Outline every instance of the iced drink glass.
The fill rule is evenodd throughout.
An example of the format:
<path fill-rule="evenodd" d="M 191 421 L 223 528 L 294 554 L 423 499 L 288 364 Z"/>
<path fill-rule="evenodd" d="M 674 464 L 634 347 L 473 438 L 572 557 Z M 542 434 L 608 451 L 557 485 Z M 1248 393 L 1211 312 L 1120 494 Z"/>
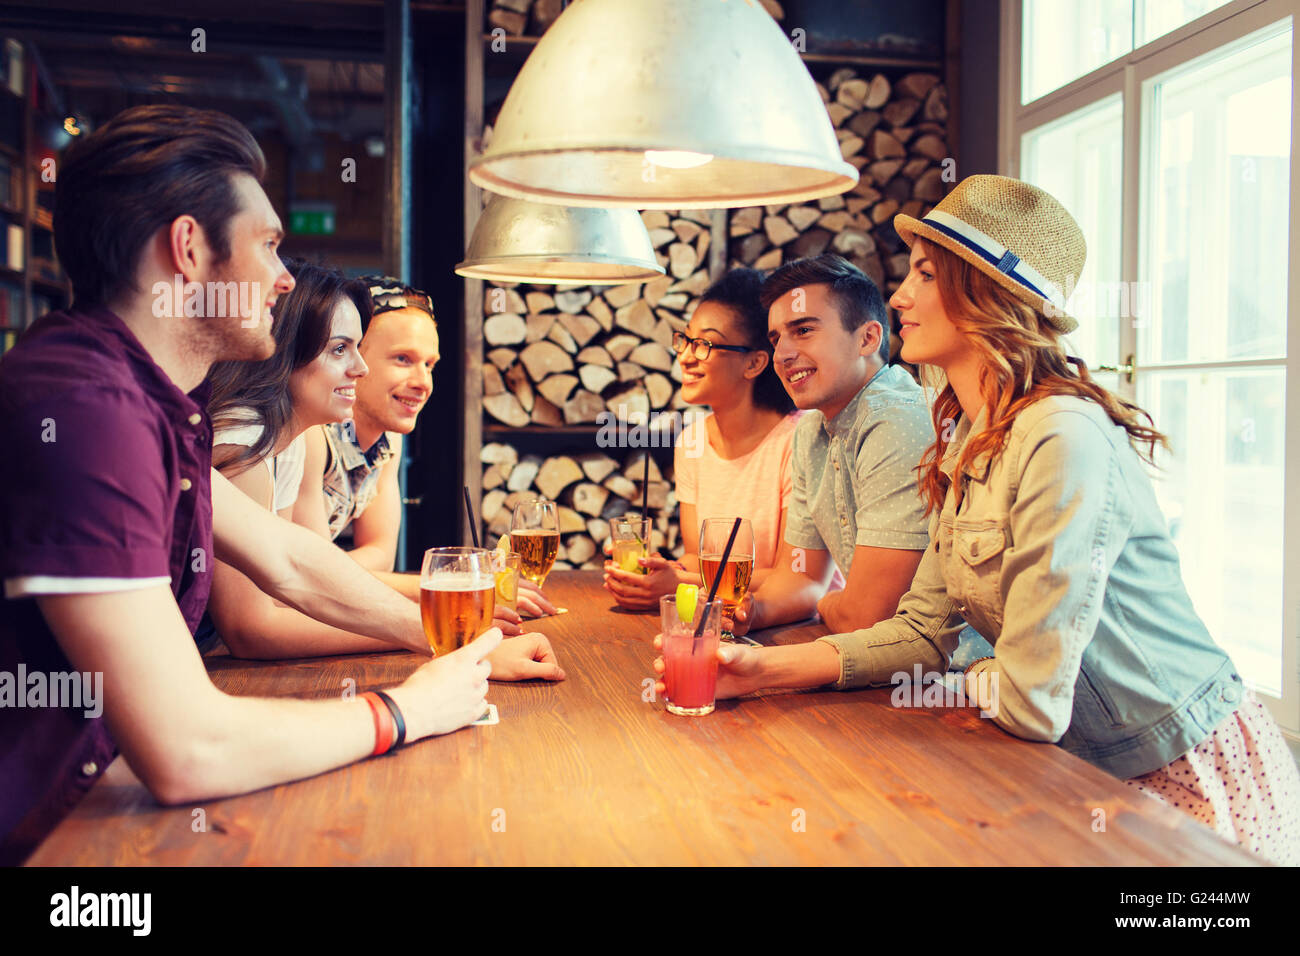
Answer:
<path fill-rule="evenodd" d="M 616 566 L 625 571 L 638 574 L 647 574 L 649 570 L 638 563 L 639 558 L 648 557 L 652 530 L 651 518 L 629 514 L 614 519 L 611 523 L 612 545 L 612 559 Z"/>
<path fill-rule="evenodd" d="M 518 580 L 520 575 L 521 559 L 519 553 L 498 550 L 494 552 L 496 599 L 496 604 L 516 611 L 517 602 Z"/>
<path fill-rule="evenodd" d="M 699 597 L 692 621 L 683 623 L 678 611 L 675 596 L 664 596 L 661 600 L 662 655 L 665 666 L 664 678 L 667 710 L 674 714 L 688 716 L 705 716 L 714 710 L 718 660 L 717 655 L 720 639 L 723 601 L 706 602 L 703 597 Z M 702 616 L 706 622 L 701 636 L 697 639 L 694 632 Z"/>

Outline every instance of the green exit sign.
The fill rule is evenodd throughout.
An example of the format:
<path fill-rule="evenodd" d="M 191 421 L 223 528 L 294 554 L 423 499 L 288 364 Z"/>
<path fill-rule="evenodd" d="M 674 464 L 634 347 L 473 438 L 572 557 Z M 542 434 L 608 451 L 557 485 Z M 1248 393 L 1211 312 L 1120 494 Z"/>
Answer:
<path fill-rule="evenodd" d="M 290 210 L 289 233 L 296 235 L 332 235 L 335 231 L 335 211 L 332 204 L 314 204 L 293 205 Z"/>

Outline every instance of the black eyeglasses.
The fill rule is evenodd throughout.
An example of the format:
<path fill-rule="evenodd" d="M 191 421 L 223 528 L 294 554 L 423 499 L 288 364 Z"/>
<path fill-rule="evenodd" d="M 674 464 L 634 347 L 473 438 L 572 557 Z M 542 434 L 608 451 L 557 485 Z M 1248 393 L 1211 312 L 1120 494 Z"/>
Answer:
<path fill-rule="evenodd" d="M 695 360 L 704 361 L 708 359 L 712 349 L 716 349 L 742 353 L 755 351 L 751 348 L 713 343 L 703 338 L 690 338 L 681 332 L 674 332 L 672 339 L 672 350 L 679 355 L 685 351 L 689 344 L 692 348 L 692 353 Z"/>

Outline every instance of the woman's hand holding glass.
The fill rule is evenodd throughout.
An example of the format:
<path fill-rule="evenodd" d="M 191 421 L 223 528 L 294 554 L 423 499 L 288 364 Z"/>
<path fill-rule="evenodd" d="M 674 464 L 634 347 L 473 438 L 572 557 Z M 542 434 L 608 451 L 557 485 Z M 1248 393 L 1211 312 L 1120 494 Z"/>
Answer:
<path fill-rule="evenodd" d="M 610 592 L 621 607 L 636 610 L 657 610 L 660 597 L 675 593 L 678 583 L 697 583 L 698 576 L 687 571 L 680 562 L 669 560 L 657 553 L 638 559 L 638 564 L 645 569 L 644 574 L 626 571 L 611 560 L 604 563 L 604 587 Z M 610 553 L 607 542 L 606 553 Z"/>
<path fill-rule="evenodd" d="M 717 654 L 719 662 L 716 681 L 715 699 L 719 700 L 742 696 L 756 692 L 765 686 L 763 671 L 764 657 L 762 648 L 725 643 L 718 646 Z M 656 675 L 655 692 L 660 695 L 666 694 L 664 676 L 666 668 L 663 658 L 663 636 L 661 632 L 653 638 L 653 645 L 656 655 L 652 665 Z"/>

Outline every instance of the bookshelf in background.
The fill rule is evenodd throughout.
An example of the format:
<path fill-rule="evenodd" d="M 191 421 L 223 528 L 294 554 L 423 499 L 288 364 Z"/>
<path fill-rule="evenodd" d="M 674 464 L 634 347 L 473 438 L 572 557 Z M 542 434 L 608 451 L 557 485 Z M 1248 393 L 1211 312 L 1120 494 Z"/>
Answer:
<path fill-rule="evenodd" d="M 0 353 L 9 349 L 25 328 L 44 313 L 66 307 L 70 300 L 69 284 L 55 257 L 52 214 L 55 185 L 50 174 L 55 151 L 45 140 L 44 127 L 58 124 L 59 119 L 49 106 L 49 92 L 37 83 L 31 55 L 21 40 L 0 36 Z"/>

